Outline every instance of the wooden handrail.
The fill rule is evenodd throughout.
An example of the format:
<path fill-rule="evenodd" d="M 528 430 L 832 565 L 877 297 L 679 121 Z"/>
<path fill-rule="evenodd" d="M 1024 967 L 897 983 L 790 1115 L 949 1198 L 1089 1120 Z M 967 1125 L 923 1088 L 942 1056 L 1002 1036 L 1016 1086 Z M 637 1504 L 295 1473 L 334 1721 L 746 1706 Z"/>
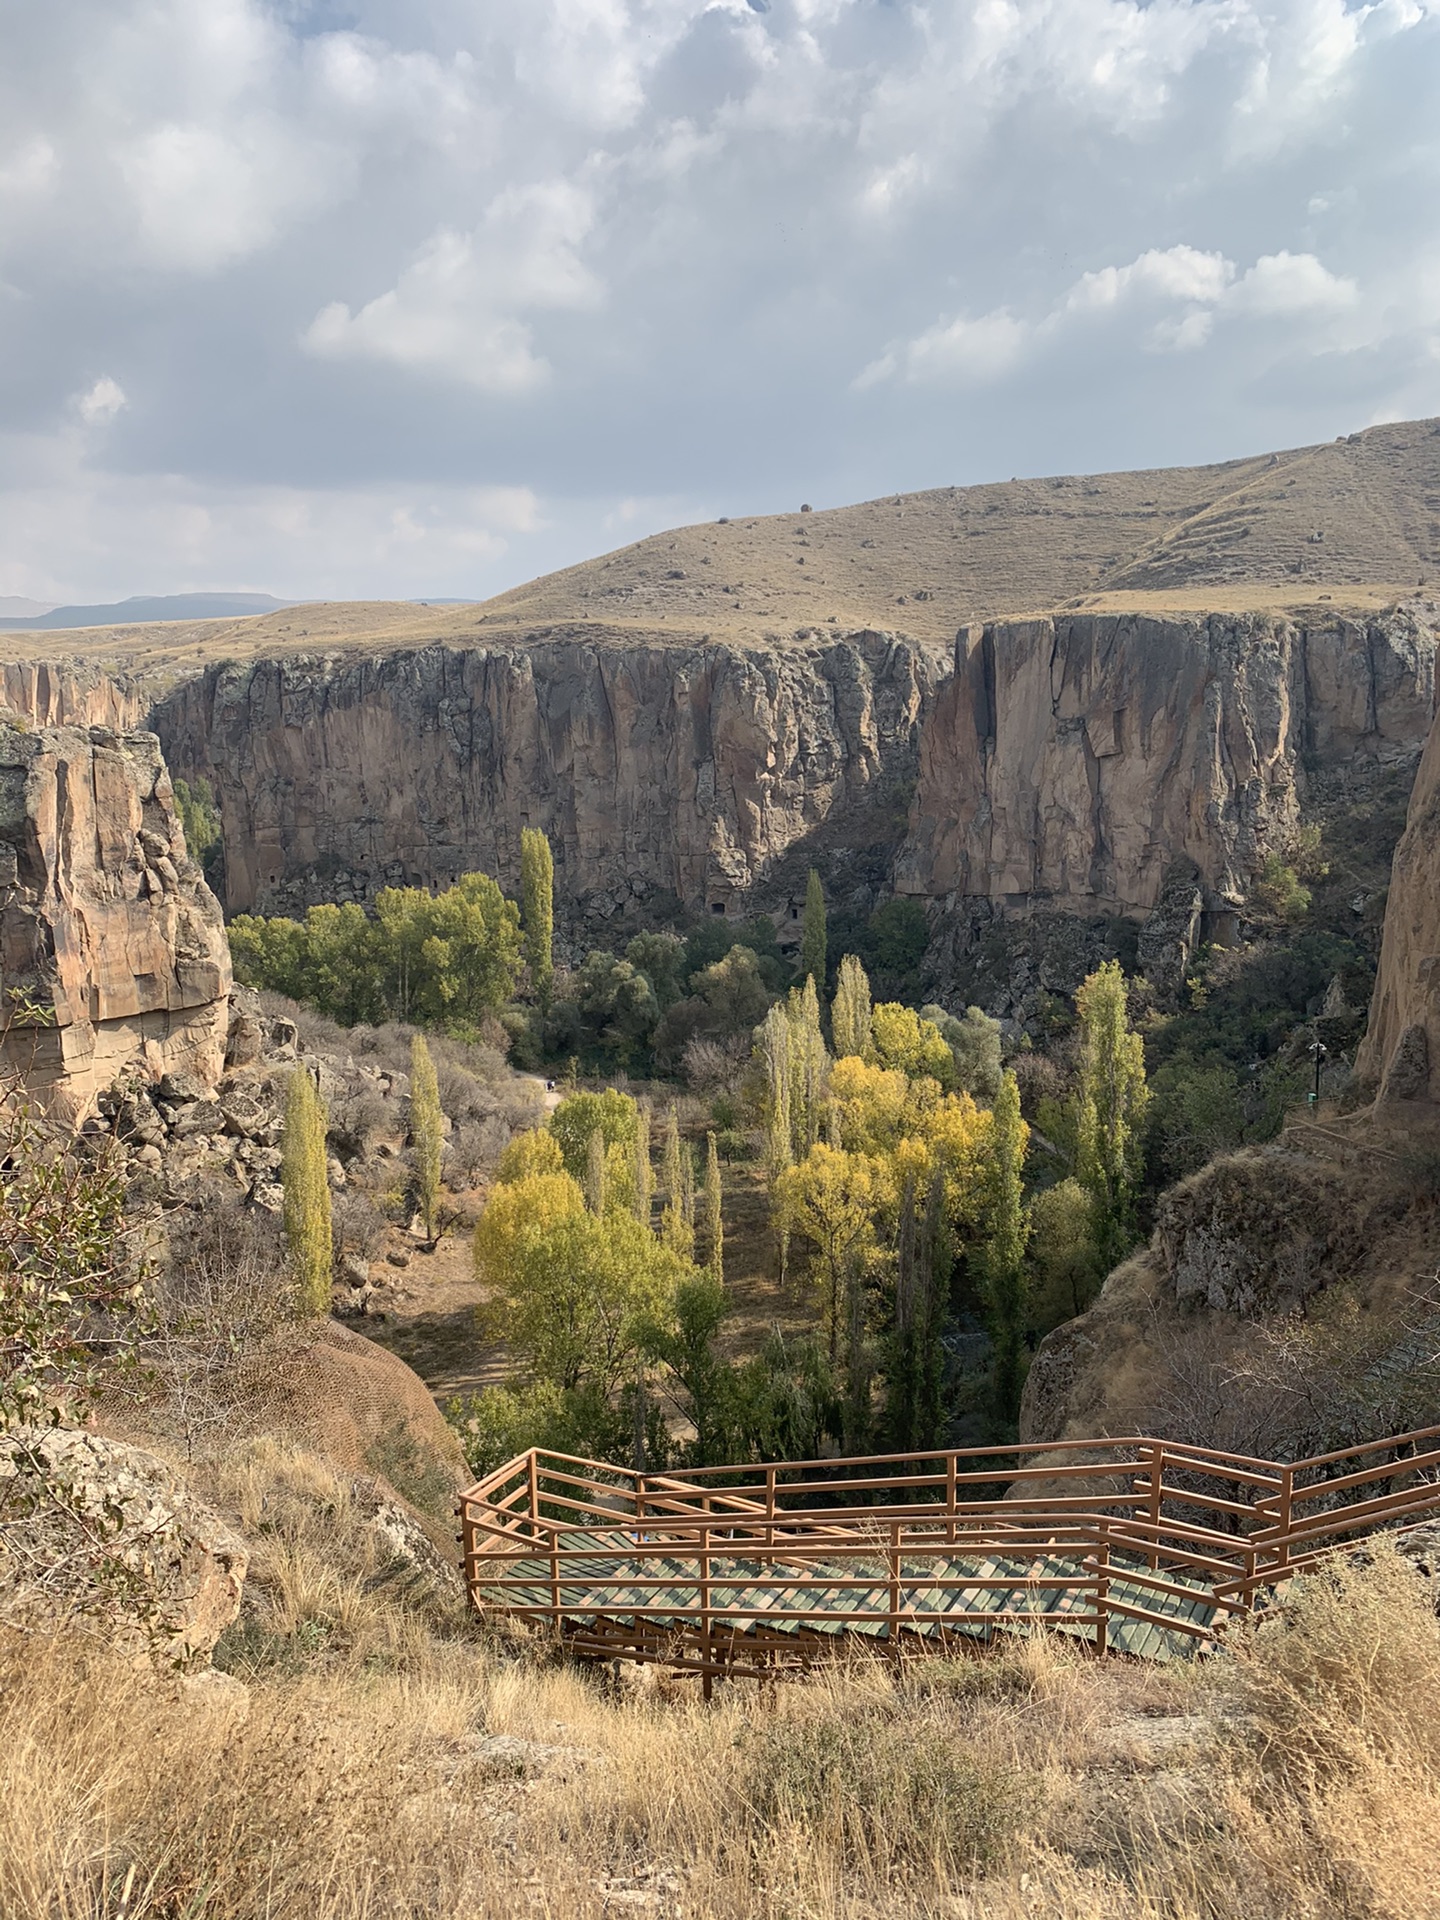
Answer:
<path fill-rule="evenodd" d="M 459 1496 L 465 1569 L 472 1600 L 550 1624 L 575 1646 L 661 1661 L 709 1680 L 718 1672 L 768 1672 L 812 1658 L 827 1634 L 883 1627 L 881 1644 L 895 1651 L 908 1636 L 1013 1627 L 1043 1620 L 1090 1635 L 1100 1653 L 1116 1647 L 1117 1622 L 1134 1621 L 1197 1643 L 1214 1638 L 1216 1619 L 1246 1612 L 1345 1538 L 1440 1510 L 1440 1484 L 1413 1476 L 1440 1469 L 1440 1445 L 1366 1466 L 1365 1459 L 1440 1438 L 1436 1426 L 1288 1465 L 1144 1436 L 726 1468 L 685 1469 L 652 1475 L 539 1448 L 497 1468 Z M 1201 1619 L 1165 1612 L 1164 1601 L 1192 1602 Z M 1350 1471 L 1302 1484 L 1308 1476 L 1353 1461 Z M 966 1595 L 990 1596 L 989 1606 L 966 1606 Z"/>

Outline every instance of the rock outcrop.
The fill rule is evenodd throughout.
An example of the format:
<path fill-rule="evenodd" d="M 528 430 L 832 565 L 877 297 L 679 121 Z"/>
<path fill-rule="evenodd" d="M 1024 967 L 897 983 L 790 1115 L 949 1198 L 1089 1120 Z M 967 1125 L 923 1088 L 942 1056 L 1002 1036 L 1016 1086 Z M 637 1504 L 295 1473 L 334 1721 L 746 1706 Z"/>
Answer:
<path fill-rule="evenodd" d="M 0 717 L 12 716 L 34 727 L 99 726 L 125 731 L 143 726 L 151 696 L 126 676 L 76 664 L 31 660 L 0 662 Z"/>
<path fill-rule="evenodd" d="M 1221 932 L 1268 853 L 1285 852 L 1298 820 L 1308 767 L 1418 756 L 1435 710 L 1436 628 L 1414 613 L 1397 611 L 1363 623 L 1339 617 L 1307 627 L 1268 614 L 1179 618 L 1078 614 L 968 628 L 958 639 L 955 674 L 940 691 L 924 733 L 909 837 L 897 864 L 898 888 L 958 907 L 977 898 L 1013 909 L 1140 916 L 1163 906 L 1165 948 L 1183 920 L 1190 937 Z"/>
<path fill-rule="evenodd" d="M 33 1633 L 77 1626 L 99 1633 L 114 1650 L 186 1669 L 206 1664 L 217 1639 L 238 1614 L 248 1563 L 246 1546 L 162 1461 L 141 1449 L 88 1431 L 21 1426 L 0 1434 L 0 1618 Z"/>
<path fill-rule="evenodd" d="M 881 882 L 936 904 L 942 940 L 975 913 L 1158 916 L 1146 951 L 1151 970 L 1180 976 L 1196 940 L 1227 937 L 1251 880 L 1268 855 L 1289 849 L 1312 773 L 1417 759 L 1434 714 L 1436 628 L 1418 606 L 1361 620 L 1327 615 L 1308 625 L 1270 614 L 1176 617 L 1072 614 L 965 629 L 952 673 L 925 647 L 879 633 L 709 646 L 578 633 L 378 655 L 300 655 L 215 669 L 162 700 L 153 717 L 175 771 L 209 776 L 222 802 L 227 906 L 234 911 L 290 911 L 321 899 L 369 899 L 384 884 L 440 885 L 476 866 L 515 886 L 521 827 L 542 826 L 555 848 L 559 894 L 580 920 L 665 902 L 708 911 L 774 906 L 795 865 L 841 844 L 878 846 Z M 899 808 L 913 788 L 908 829 L 898 827 Z"/>
<path fill-rule="evenodd" d="M 1404 831 L 1395 854 L 1387 899 L 1381 953 L 1367 1031 L 1356 1062 L 1356 1077 L 1377 1090 L 1382 1109 L 1400 1110 L 1440 1098 L 1440 913 L 1440 729 L 1432 730 L 1417 774 Z"/>
<path fill-rule="evenodd" d="M 882 633 L 740 648 L 540 636 L 522 644 L 431 648 L 385 655 L 296 656 L 213 670 L 159 704 L 153 718 L 176 774 L 205 774 L 216 788 L 223 818 L 226 904 L 231 911 L 290 911 L 319 900 L 367 899 L 386 884 L 439 885 L 479 868 L 516 887 L 522 826 L 546 830 L 556 855 L 557 895 L 582 915 L 602 917 L 660 895 L 699 910 L 722 910 L 762 884 L 792 847 L 829 827 L 864 836 L 867 805 L 895 810 L 913 780 L 921 725 L 944 665 L 943 656 Z"/>
<path fill-rule="evenodd" d="M 59 726 L 35 731 L 0 725 L 0 970 L 5 998 L 0 1036 L 0 1064 L 23 1075 L 33 1099 L 66 1119 L 79 1119 L 125 1068 L 135 1067 L 150 1080 L 178 1073 L 212 1087 L 224 1065 L 231 977 L 228 949 L 218 904 L 187 852 L 158 742 L 152 734 Z"/>

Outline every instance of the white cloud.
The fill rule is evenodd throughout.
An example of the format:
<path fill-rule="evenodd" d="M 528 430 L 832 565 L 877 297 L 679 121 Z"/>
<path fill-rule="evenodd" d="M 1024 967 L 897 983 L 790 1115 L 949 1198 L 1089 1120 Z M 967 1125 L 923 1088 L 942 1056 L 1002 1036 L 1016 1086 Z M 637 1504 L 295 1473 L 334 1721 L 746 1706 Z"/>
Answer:
<path fill-rule="evenodd" d="M 1353 308 L 1360 300 L 1360 289 L 1352 278 L 1331 273 L 1313 254 L 1293 254 L 1284 251 L 1260 257 L 1229 292 L 1227 304 L 1232 311 L 1270 317 L 1322 313 Z"/>
<path fill-rule="evenodd" d="M 1361 291 L 1354 280 L 1330 272 L 1314 255 L 1283 252 L 1262 256 L 1239 278 L 1235 264 L 1218 252 L 1204 252 L 1183 244 L 1164 250 L 1148 250 L 1129 263 L 1084 272 L 1050 311 L 1030 322 L 1003 308 L 973 319 L 963 316 L 934 324 L 907 343 L 893 347 L 863 370 L 854 384 L 862 389 L 899 377 L 910 383 L 992 382 L 1014 372 L 1028 356 L 1062 351 L 1066 336 L 1083 322 L 1108 325 L 1133 338 L 1133 316 L 1161 305 L 1181 308 L 1153 321 L 1140 337 L 1148 350 L 1165 353 L 1190 353 L 1211 343 L 1218 319 L 1323 319 L 1358 307 Z"/>
<path fill-rule="evenodd" d="M 307 348 L 322 356 L 367 358 L 453 377 L 488 393 L 521 393 L 544 383 L 551 369 L 535 351 L 525 312 L 586 308 L 598 302 L 600 289 L 577 253 L 592 223 L 589 197 L 565 182 L 553 182 L 508 192 L 493 203 L 481 225 L 466 236 L 445 230 L 434 235 L 391 289 L 354 312 L 341 301 L 323 307 L 305 334 Z"/>
<path fill-rule="evenodd" d="M 69 0 L 11 10 L 0 87 L 0 472 L 23 436 L 32 472 L 11 482 L 14 501 L 45 498 L 44 527 L 112 528 L 45 547 L 61 598 L 118 563 L 150 589 L 210 562 L 309 592 L 288 570 L 307 553 L 329 569 L 349 528 L 367 593 L 430 553 L 461 554 L 462 497 L 521 484 L 545 501 L 547 527 L 521 532 L 480 513 L 476 578 L 579 556 L 578 542 L 702 499 L 723 512 L 1022 471 L 1187 461 L 1331 436 L 1386 413 L 1440 411 L 1440 148 L 1426 134 L 1440 86 L 1438 0 L 970 0 L 536 0 L 503 8 L 424 0 Z M 0 523 L 0 571 L 32 565 L 22 516 Z M 84 413 L 98 370 L 145 405 Z M 72 437 L 105 472 L 65 465 Z M 314 508 L 309 549 L 284 529 Z M 227 546 L 222 514 L 249 531 Z"/>
<path fill-rule="evenodd" d="M 85 425 L 106 425 L 128 406 L 128 399 L 122 387 L 111 376 L 101 376 L 76 401 L 76 410 Z"/>
<path fill-rule="evenodd" d="M 1148 250 L 1126 266 L 1111 266 L 1085 273 L 1070 291 L 1064 304 L 1067 311 L 1075 313 L 1113 308 L 1128 296 L 1149 294 L 1161 299 L 1215 302 L 1222 298 L 1235 272 L 1232 263 L 1216 252 L 1202 252 L 1184 244 L 1164 250 Z"/>

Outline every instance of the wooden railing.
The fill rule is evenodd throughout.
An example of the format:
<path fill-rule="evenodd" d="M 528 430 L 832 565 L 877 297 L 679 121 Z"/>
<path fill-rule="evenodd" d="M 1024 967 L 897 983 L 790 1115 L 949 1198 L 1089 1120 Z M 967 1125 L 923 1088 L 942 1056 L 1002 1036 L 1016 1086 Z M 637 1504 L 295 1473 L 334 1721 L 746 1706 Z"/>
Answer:
<path fill-rule="evenodd" d="M 1032 1623 L 1043 1616 L 1110 1651 L 1120 1627 L 1136 1622 L 1192 1642 L 1209 1642 L 1226 1619 L 1266 1602 L 1278 1584 L 1348 1539 L 1440 1511 L 1440 1426 L 1289 1464 L 1148 1437 L 647 1473 L 535 1449 L 491 1473 L 460 1498 L 465 1571 L 473 1604 L 549 1624 L 578 1651 L 656 1661 L 705 1675 L 768 1672 L 806 1662 L 839 1634 L 864 1633 L 889 1652 Z"/>

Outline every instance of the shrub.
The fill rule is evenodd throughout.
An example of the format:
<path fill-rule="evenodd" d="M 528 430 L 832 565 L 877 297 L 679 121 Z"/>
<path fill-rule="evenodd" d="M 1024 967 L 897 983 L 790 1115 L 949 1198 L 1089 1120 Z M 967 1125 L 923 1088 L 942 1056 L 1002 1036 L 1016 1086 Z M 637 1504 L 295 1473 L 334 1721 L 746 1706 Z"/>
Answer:
<path fill-rule="evenodd" d="M 933 1716 L 899 1710 L 899 1702 L 883 1701 L 867 1708 L 853 1699 L 831 1701 L 821 1688 L 818 1701 L 797 1700 L 798 1710 L 764 1719 L 742 1739 L 746 1800 L 751 1817 L 764 1828 L 791 1826 L 853 1867 L 954 1871 L 995 1859 L 1027 1811 L 1030 1797 L 1015 1774 L 977 1760 L 962 1731 Z"/>

